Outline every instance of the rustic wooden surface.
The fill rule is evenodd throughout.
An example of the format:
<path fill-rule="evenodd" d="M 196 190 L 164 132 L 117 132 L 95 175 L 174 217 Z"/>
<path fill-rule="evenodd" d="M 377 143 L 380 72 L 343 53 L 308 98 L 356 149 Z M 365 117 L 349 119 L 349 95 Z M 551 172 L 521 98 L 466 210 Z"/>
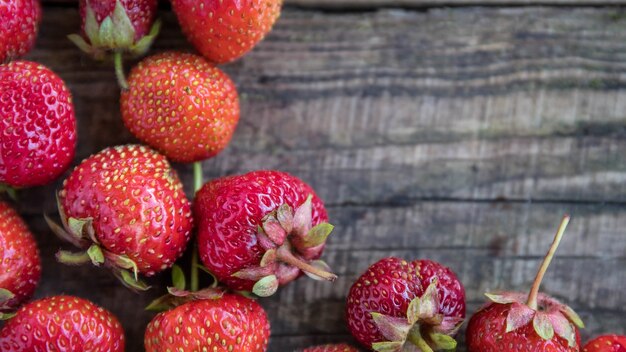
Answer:
<path fill-rule="evenodd" d="M 276 168 L 291 172 L 311 183 L 325 201 L 336 229 L 324 256 L 341 277 L 334 285 L 302 279 L 262 302 L 270 316 L 273 334 L 269 351 L 282 352 L 326 341 L 352 341 L 343 321 L 344 298 L 352 282 L 375 260 L 391 255 L 438 260 L 455 270 L 467 288 L 470 313 L 484 303 L 482 292 L 502 288 L 526 290 L 564 212 L 572 212 L 573 222 L 546 279 L 544 290 L 570 303 L 587 322 L 584 338 L 603 332 L 626 333 L 626 67 L 626 12 L 618 8 L 462 8 L 415 11 L 397 9 L 368 12 L 330 12 L 288 7 L 269 38 L 246 58 L 224 67 L 237 83 L 242 97 L 242 119 L 231 146 L 220 156 L 203 164 L 207 179 L 262 168 Z M 134 141 L 120 121 L 118 99 L 119 93 L 111 66 L 95 63 L 80 54 L 64 36 L 79 28 L 75 10 L 58 4 L 46 6 L 39 42 L 29 58 L 50 66 L 66 80 L 74 95 L 80 133 L 76 162 L 106 146 Z M 144 327 L 153 315 L 142 308 L 164 290 L 160 287 L 140 296 L 121 288 L 107 272 L 89 267 L 64 267 L 54 262 L 53 253 L 62 245 L 43 224 L 41 213 L 54 213 L 54 191 L 59 184 L 23 191 L 19 208 L 36 234 L 44 261 L 44 277 L 37 296 L 66 293 L 89 298 L 113 311 L 122 321 L 128 337 L 128 351 L 141 351 Z M 170 12 L 163 11 L 164 28 L 152 52 L 173 49 L 190 50 Z M 178 165 L 184 181 L 191 187 L 191 167 Z M 157 286 L 167 285 L 167 275 L 151 281 Z"/>

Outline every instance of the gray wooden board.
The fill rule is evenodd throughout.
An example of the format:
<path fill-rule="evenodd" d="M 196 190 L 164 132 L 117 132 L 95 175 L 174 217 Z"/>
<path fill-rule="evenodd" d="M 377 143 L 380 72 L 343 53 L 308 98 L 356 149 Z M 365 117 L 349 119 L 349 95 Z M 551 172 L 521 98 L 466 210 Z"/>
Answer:
<path fill-rule="evenodd" d="M 533 5 L 588 6 L 621 5 L 626 4 L 626 0 L 284 0 L 285 6 L 319 9 L 344 10 L 385 8 L 418 8 L 448 6 L 487 5 L 491 6 L 496 5 Z M 42 0 L 43 3 L 49 5 L 59 5 L 70 6 L 76 4 L 77 0 Z"/>
<path fill-rule="evenodd" d="M 294 173 L 312 184 L 327 204 L 336 229 L 324 256 L 341 276 L 335 285 L 300 280 L 264 303 L 274 328 L 270 351 L 288 351 L 315 342 L 351 340 L 343 322 L 344 295 L 358 275 L 373 261 L 389 255 L 439 260 L 454 269 L 467 287 L 470 312 L 483 304 L 482 292 L 501 288 L 526 289 L 563 213 L 570 212 L 575 217 L 544 285 L 545 291 L 571 303 L 587 321 L 586 337 L 605 331 L 626 333 L 626 239 L 623 232 L 626 224 L 626 17 L 621 9 L 565 8 L 465 8 L 418 11 L 388 10 L 358 13 L 287 9 L 267 40 L 244 59 L 224 67 L 238 85 L 242 98 L 242 120 L 231 145 L 222 155 L 203 164 L 207 179 L 260 168 L 277 168 Z M 50 66 L 67 81 L 74 95 L 80 131 L 76 162 L 106 146 L 134 141 L 119 118 L 118 90 L 111 66 L 92 62 L 63 37 L 79 27 L 76 11 L 61 7 L 46 7 L 38 47 L 28 57 Z M 44 276 L 38 297 L 63 292 L 89 298 L 118 314 L 128 334 L 129 351 L 141 351 L 143 330 L 152 315 L 141 310 L 162 288 L 137 296 L 120 287 L 109 274 L 97 269 L 64 267 L 54 262 L 53 254 L 62 244 L 46 229 L 40 214 L 54 212 L 54 192 L 57 184 L 23 191 L 19 207 L 39 239 L 44 262 Z M 164 29 L 153 51 L 171 49 L 192 50 L 178 30 L 173 14 L 164 12 Z M 186 185 L 191 186 L 190 166 L 176 165 Z M 167 275 L 151 281 L 156 287 L 167 284 Z"/>

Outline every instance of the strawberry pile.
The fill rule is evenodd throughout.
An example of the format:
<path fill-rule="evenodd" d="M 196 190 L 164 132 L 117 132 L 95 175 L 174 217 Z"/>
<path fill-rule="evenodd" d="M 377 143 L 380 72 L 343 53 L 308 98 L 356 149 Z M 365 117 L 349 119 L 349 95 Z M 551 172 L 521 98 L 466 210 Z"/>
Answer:
<path fill-rule="evenodd" d="M 183 351 L 266 352 L 270 336 L 270 322 L 258 298 L 270 296 L 300 277 L 332 282 L 338 278 L 322 258 L 333 228 L 323 202 L 312 187 L 294 175 L 276 170 L 260 170 L 203 181 L 201 161 L 218 156 L 232 140 L 240 117 L 239 98 L 235 84 L 217 65 L 241 58 L 264 38 L 280 15 L 282 0 L 171 0 L 172 7 L 187 38 L 200 54 L 165 51 L 145 58 L 132 69 L 127 81 L 122 64 L 122 57 L 145 55 L 159 30 L 156 0 L 79 0 L 80 33 L 68 36 L 78 47 L 98 60 L 113 58 L 120 87 L 120 114 L 126 127 L 142 144 L 111 146 L 82 160 L 65 178 L 57 193 L 58 219 L 44 216 L 53 233 L 75 248 L 57 251 L 57 261 L 70 265 L 90 264 L 108 270 L 125 286 L 137 292 L 151 289 L 143 280 L 170 269 L 173 286 L 146 308 L 158 312 L 145 328 L 144 345 L 147 352 Z M 37 0 L 4 0 L 0 2 L 0 63 L 0 127 L 0 189 L 13 196 L 22 188 L 46 185 L 64 175 L 75 158 L 76 124 L 71 93 L 61 78 L 49 69 L 35 62 L 16 60 L 32 48 L 42 12 Z M 372 264 L 349 288 L 344 314 L 349 332 L 364 349 L 382 352 L 425 352 L 454 350 L 458 346 L 455 338 L 466 317 L 466 294 L 464 285 L 452 269 L 430 259 L 386 257 Z M 36 239 L 10 203 L 0 201 L 0 320 L 7 320 L 0 330 L 0 351 L 71 351 L 75 352 L 124 351 L 126 338 L 118 319 L 110 312 L 82 298 L 59 295 L 31 301 L 42 273 Z M 543 277 L 565 232 L 569 217 L 565 217 L 529 291 L 488 293 L 489 302 L 467 321 L 466 338 L 468 352 L 626 352 L 626 336 L 602 335 L 582 347 L 579 330 L 584 324 L 572 308 L 539 291 Z M 191 202 L 170 162 L 193 163 L 195 193 Z M 304 348 L 304 352 L 355 352 L 359 349 L 347 344 L 329 344 Z M 191 243 L 190 281 L 176 263 Z M 207 272 L 213 279 L 209 287 L 199 287 L 199 271 Z"/>

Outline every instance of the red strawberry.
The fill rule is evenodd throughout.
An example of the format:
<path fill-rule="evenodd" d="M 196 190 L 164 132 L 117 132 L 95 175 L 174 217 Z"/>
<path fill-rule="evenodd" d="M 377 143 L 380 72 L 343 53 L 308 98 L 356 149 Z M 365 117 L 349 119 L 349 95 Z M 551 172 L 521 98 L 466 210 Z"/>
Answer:
<path fill-rule="evenodd" d="M 172 0 L 172 7 L 177 16 L 183 31 L 189 40 L 201 54 L 211 61 L 218 64 L 232 61 L 244 55 L 266 36 L 279 16 L 282 0 L 225 0 L 221 1 L 207 0 Z"/>
<path fill-rule="evenodd" d="M 0 3 L 0 63 L 20 57 L 26 54 L 32 47 L 35 41 L 41 16 L 41 9 L 39 0 L 2 0 Z"/>
<path fill-rule="evenodd" d="M 0 134 L 2 138 L 0 142 L 0 182 L 12 187 L 28 187 L 46 184 L 54 180 L 68 168 L 74 156 L 76 141 L 76 124 L 71 94 L 61 79 L 49 69 L 34 62 L 16 61 L 0 66 Z"/>
<path fill-rule="evenodd" d="M 266 351 L 270 333 L 270 327 L 264 309 L 255 301 L 237 294 L 226 294 L 212 299 L 193 300 L 168 311 L 158 314 L 149 324 L 145 332 L 144 341 L 146 352 L 185 351 L 204 351 L 227 352 L 234 351 L 257 352 Z"/>
<path fill-rule="evenodd" d="M 0 350 L 4 352 L 49 351 L 79 351 L 102 352 L 124 352 L 125 340 L 123 329 L 114 315 L 89 301 L 80 298 L 69 296 L 54 296 L 29 303 L 21 308 L 17 313 L 0 331 Z"/>
<path fill-rule="evenodd" d="M 316 279 L 322 278 L 332 281 L 337 277 L 327 272 L 328 266 L 318 259 L 322 253 L 326 239 L 332 229 L 332 225 L 328 224 L 326 211 L 322 202 L 308 185 L 294 176 L 278 171 L 256 171 L 244 175 L 225 177 L 206 183 L 196 195 L 194 211 L 198 224 L 198 242 L 200 255 L 203 263 L 219 280 L 235 290 L 252 290 L 256 295 L 265 296 L 273 294 L 277 288 L 299 277 L 303 272 Z"/>
<path fill-rule="evenodd" d="M 466 307 L 464 287 L 451 270 L 434 261 L 426 260 L 417 260 L 410 262 L 390 256 L 375 263 L 354 283 L 349 292 L 347 300 L 346 315 L 349 329 L 354 337 L 367 348 L 376 351 L 418 351 L 427 352 L 443 349 L 454 349 L 456 342 L 451 336 L 455 334 L 463 321 Z"/>
<path fill-rule="evenodd" d="M 35 241 L 27 226 L 16 211 L 4 202 L 0 202 L 0 319 L 4 312 L 18 307 L 18 305 L 31 298 L 40 279 L 41 268 L 38 249 Z"/>
<path fill-rule="evenodd" d="M 577 327 L 583 327 L 582 321 L 572 309 L 549 296 L 537 293 L 542 279 L 563 235 L 569 220 L 567 215 L 560 226 L 554 241 L 540 268 L 532 288 L 530 294 L 507 292 L 496 294 L 486 294 L 491 301 L 471 318 L 466 333 L 466 339 L 469 352 L 516 352 L 539 351 L 562 352 L 575 352 L 580 350 L 580 337 Z"/>
<path fill-rule="evenodd" d="M 588 342 L 584 347 L 583 352 L 626 352 L 626 336 L 612 335 L 603 335 L 605 336 L 600 336 Z"/>
<path fill-rule="evenodd" d="M 190 206 L 177 175 L 164 156 L 144 146 L 128 145 L 108 148 L 84 160 L 63 183 L 63 188 L 59 193 L 59 210 L 65 231 L 50 223 L 59 235 L 87 252 L 77 256 L 62 251 L 58 257 L 61 261 L 82 263 L 90 261 L 97 265 L 104 264 L 110 267 L 129 284 L 134 283 L 126 269 L 150 276 L 171 266 L 184 250 L 189 239 L 192 226 Z"/>
<path fill-rule="evenodd" d="M 70 35 L 69 38 L 82 50 L 99 58 L 103 58 L 108 51 L 122 52 L 128 52 L 134 55 L 140 55 L 145 53 L 157 35 L 160 25 L 155 23 L 157 7 L 157 0 L 80 0 L 79 9 L 81 20 L 81 35 Z"/>
<path fill-rule="evenodd" d="M 307 348 L 302 351 L 303 352 L 357 352 L 359 351 L 355 348 L 346 344 L 326 344 L 328 345 L 323 345 L 312 347 Z"/>
<path fill-rule="evenodd" d="M 225 148 L 232 136 L 239 119 L 239 106 L 236 88 L 227 75 L 200 56 L 175 52 L 167 52 L 147 58 L 134 68 L 129 78 L 129 89 L 123 92 L 121 98 L 122 115 L 126 125 L 134 135 L 144 142 L 165 154 L 171 160 L 179 162 L 193 162 L 213 157 Z"/>

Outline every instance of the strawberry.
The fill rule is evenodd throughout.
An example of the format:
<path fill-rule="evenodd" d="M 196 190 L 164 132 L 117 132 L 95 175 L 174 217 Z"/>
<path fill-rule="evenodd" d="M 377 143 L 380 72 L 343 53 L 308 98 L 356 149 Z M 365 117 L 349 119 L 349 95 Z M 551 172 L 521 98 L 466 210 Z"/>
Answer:
<path fill-rule="evenodd" d="M 22 56 L 29 52 L 34 44 L 36 38 L 41 17 L 41 8 L 39 0 L 4 0 L 0 2 L 0 63 L 14 59 Z"/>
<path fill-rule="evenodd" d="M 129 130 L 142 141 L 165 154 L 169 159 L 179 162 L 192 162 L 210 158 L 223 150 L 230 141 L 239 119 L 239 107 L 237 91 L 233 83 L 227 75 L 200 56 L 175 52 L 167 52 L 150 57 L 139 63 L 133 70 L 129 78 L 129 89 L 121 93 L 121 108 L 124 121 Z"/>
<path fill-rule="evenodd" d="M 80 49 L 101 60 L 109 52 L 121 53 L 125 52 L 136 56 L 144 54 L 152 43 L 159 31 L 160 23 L 155 21 L 157 6 L 157 0 L 80 0 L 79 9 L 81 20 L 81 35 L 75 34 L 68 36 Z"/>
<path fill-rule="evenodd" d="M 196 195 L 194 213 L 198 223 L 198 243 L 200 256 L 203 263 L 219 280 L 235 290 L 251 291 L 260 296 L 268 296 L 274 293 L 280 285 L 284 285 L 300 276 L 303 272 L 315 279 L 335 280 L 336 276 L 327 272 L 330 268 L 322 261 L 318 260 L 322 253 L 326 239 L 334 227 L 327 223 L 327 214 L 322 202 L 308 185 L 292 175 L 277 171 L 256 171 L 247 174 L 222 178 L 206 183 Z"/>
<path fill-rule="evenodd" d="M 626 352 L 626 336 L 612 335 L 605 335 L 597 337 L 586 344 L 582 351 L 585 352 Z"/>
<path fill-rule="evenodd" d="M 227 294 L 201 299 L 194 299 L 165 312 L 158 314 L 149 324 L 144 335 L 144 345 L 147 352 L 184 351 L 204 351 L 227 352 L 234 351 L 257 352 L 266 351 L 270 333 L 270 327 L 264 309 L 255 301 L 237 294 Z"/>
<path fill-rule="evenodd" d="M 38 249 L 32 234 L 25 223 L 16 211 L 5 202 L 0 202 L 0 320 L 7 311 L 16 308 L 23 302 L 31 298 L 40 279 L 41 269 Z"/>
<path fill-rule="evenodd" d="M 364 346 L 375 351 L 415 351 L 430 352 L 435 350 L 456 348 L 456 341 L 451 337 L 456 333 L 464 318 L 466 308 L 464 287 L 451 270 L 434 261 L 426 260 L 417 260 L 410 262 L 394 257 L 382 259 L 370 266 L 364 274 L 352 285 L 347 298 L 346 315 L 349 329 L 354 337 Z"/>
<path fill-rule="evenodd" d="M 264 38 L 280 15 L 282 0 L 225 0 L 221 1 L 207 0 L 172 0 L 172 6 L 184 33 L 197 50 L 210 61 L 218 64 L 232 61 L 244 55 Z"/>
<path fill-rule="evenodd" d="M 125 339 L 123 330 L 119 322 L 113 314 L 87 300 L 70 296 L 54 296 L 29 303 L 21 308 L 17 313 L 0 331 L 0 350 L 4 352 L 49 351 L 66 351 L 115 352 L 124 352 Z"/>
<path fill-rule="evenodd" d="M 61 79 L 49 69 L 34 62 L 22 61 L 16 61 L 0 66 L 0 134 L 2 138 L 0 145 L 0 182 L 11 187 L 28 187 L 46 184 L 54 180 L 68 168 L 74 156 L 76 141 L 76 123 L 71 94 Z"/>
<path fill-rule="evenodd" d="M 59 236 L 87 252 L 72 254 L 62 251 L 56 256 L 62 262 L 79 264 L 91 261 L 95 264 L 108 266 L 127 284 L 139 289 L 145 288 L 140 285 L 135 286 L 138 273 L 150 276 L 169 267 L 181 256 L 190 237 L 192 222 L 190 206 L 177 175 L 164 156 L 144 146 L 126 145 L 106 149 L 82 161 L 65 181 L 58 195 L 59 211 L 65 230 L 49 221 L 50 225 Z M 132 270 L 134 277 L 124 269 Z"/>
<path fill-rule="evenodd" d="M 551 297 L 538 292 L 541 282 L 562 237 L 569 220 L 569 216 L 565 216 L 562 222 L 553 243 L 540 268 L 529 294 L 510 292 L 505 292 L 497 294 L 486 294 L 491 301 L 471 318 L 466 333 L 466 339 L 469 352 L 516 352 L 539 351 L 562 352 L 575 352 L 580 350 L 580 337 L 577 327 L 584 327 L 578 315 L 569 307 Z"/>
<path fill-rule="evenodd" d="M 307 348 L 302 351 L 303 352 L 357 352 L 359 351 L 355 348 L 349 345 L 345 344 L 326 344 L 328 345 L 323 345 L 312 347 Z"/>

